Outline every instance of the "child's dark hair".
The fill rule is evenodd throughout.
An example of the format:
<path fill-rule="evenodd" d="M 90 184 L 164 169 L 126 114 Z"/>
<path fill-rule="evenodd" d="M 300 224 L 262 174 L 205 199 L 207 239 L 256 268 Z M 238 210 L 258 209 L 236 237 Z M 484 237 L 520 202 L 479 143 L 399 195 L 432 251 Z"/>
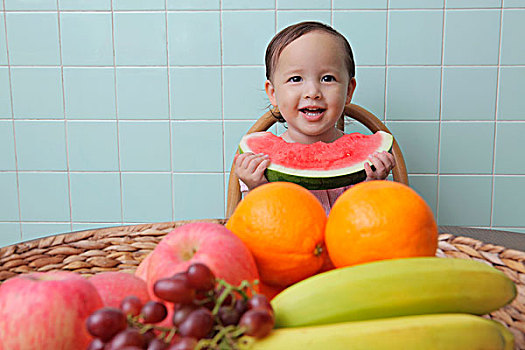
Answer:
<path fill-rule="evenodd" d="M 276 34 L 267 47 L 265 56 L 266 78 L 271 81 L 273 73 L 280 55 L 286 46 L 303 35 L 313 31 L 320 31 L 331 34 L 340 39 L 345 51 L 345 63 L 347 67 L 349 76 L 352 79 L 355 75 L 355 66 L 352 49 L 349 43 L 345 37 L 333 28 L 323 23 L 312 21 L 305 21 L 287 27 Z M 279 122 L 286 122 L 279 112 L 272 112 L 272 113 Z"/>

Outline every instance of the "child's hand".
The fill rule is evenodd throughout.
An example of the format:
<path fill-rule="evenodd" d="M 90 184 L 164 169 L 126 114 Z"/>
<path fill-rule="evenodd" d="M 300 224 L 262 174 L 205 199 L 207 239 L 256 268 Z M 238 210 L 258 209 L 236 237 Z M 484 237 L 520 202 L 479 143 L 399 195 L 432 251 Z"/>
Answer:
<path fill-rule="evenodd" d="M 240 154 L 236 154 L 234 158 L 235 168 L 235 173 L 239 179 L 243 181 L 250 190 L 251 190 L 263 184 L 268 182 L 264 175 L 265 170 L 271 164 L 268 155 L 251 153 L 251 152 Z"/>
<path fill-rule="evenodd" d="M 395 165 L 395 161 L 393 155 L 388 152 L 384 151 L 379 153 L 377 152 L 371 155 L 369 158 L 376 170 L 372 170 L 371 166 L 370 166 L 367 161 L 364 165 L 367 176 L 365 181 L 378 180 L 385 180 L 392 169 Z"/>

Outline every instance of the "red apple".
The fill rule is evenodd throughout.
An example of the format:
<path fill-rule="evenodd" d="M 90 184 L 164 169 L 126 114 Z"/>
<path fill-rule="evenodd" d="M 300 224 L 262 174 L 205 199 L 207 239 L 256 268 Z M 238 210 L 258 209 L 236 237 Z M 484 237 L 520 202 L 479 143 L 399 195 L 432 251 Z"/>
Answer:
<path fill-rule="evenodd" d="M 86 349 L 92 338 L 85 328 L 85 321 L 90 314 L 104 305 L 95 287 L 85 278 L 73 272 L 58 271 L 54 272 L 23 274 L 9 279 L 0 286 L 0 349 L 7 350 L 24 350 L 28 349 L 51 350 L 71 350 Z"/>
<path fill-rule="evenodd" d="M 238 285 L 244 280 L 252 281 L 259 278 L 255 261 L 250 251 L 238 237 L 222 225 L 214 223 L 202 222 L 195 222 L 178 227 L 166 235 L 159 243 L 148 258 L 147 285 L 151 296 L 153 297 L 153 285 L 158 279 L 171 276 L 178 272 L 184 271 L 192 264 L 198 262 L 205 264 L 210 268 L 217 278 L 221 278 L 233 285 Z"/>
<path fill-rule="evenodd" d="M 152 254 L 148 254 L 141 262 L 137 268 L 134 275 L 144 280 L 145 281 L 147 281 L 147 275 L 149 263 L 151 255 Z"/>
<path fill-rule="evenodd" d="M 146 282 L 140 278 L 130 273 L 117 271 L 109 271 L 96 274 L 88 279 L 94 285 L 102 299 L 104 306 L 119 308 L 120 307 L 120 303 L 126 296 L 133 295 L 139 298 L 143 304 L 150 300 L 147 288 Z"/>

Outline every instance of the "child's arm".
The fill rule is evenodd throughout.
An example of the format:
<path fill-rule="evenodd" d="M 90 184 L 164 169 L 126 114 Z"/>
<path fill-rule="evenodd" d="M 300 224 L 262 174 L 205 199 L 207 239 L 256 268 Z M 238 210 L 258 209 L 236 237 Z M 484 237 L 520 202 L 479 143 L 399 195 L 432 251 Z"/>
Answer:
<path fill-rule="evenodd" d="M 378 180 L 385 180 L 392 169 L 395 165 L 395 161 L 393 155 L 388 152 L 384 151 L 385 152 L 376 153 L 372 154 L 369 158 L 376 170 L 372 170 L 371 166 L 366 162 L 364 165 L 367 176 L 365 181 Z"/>
<path fill-rule="evenodd" d="M 265 170 L 270 164 L 270 160 L 268 156 L 269 155 L 249 153 L 245 153 L 241 154 L 236 154 L 234 158 L 235 168 L 235 173 L 241 181 L 245 183 L 249 190 L 251 190 L 263 184 L 268 182 L 264 175 Z"/>

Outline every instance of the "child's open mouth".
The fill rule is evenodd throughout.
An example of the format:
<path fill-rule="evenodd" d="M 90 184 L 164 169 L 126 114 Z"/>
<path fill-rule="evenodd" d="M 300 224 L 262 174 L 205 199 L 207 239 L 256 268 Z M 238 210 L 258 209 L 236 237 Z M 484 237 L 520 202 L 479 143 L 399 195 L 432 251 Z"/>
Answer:
<path fill-rule="evenodd" d="M 299 110 L 304 116 L 307 120 L 311 121 L 315 121 L 321 118 L 325 110 L 326 109 L 314 107 L 308 107 L 306 108 L 302 108 Z"/>

